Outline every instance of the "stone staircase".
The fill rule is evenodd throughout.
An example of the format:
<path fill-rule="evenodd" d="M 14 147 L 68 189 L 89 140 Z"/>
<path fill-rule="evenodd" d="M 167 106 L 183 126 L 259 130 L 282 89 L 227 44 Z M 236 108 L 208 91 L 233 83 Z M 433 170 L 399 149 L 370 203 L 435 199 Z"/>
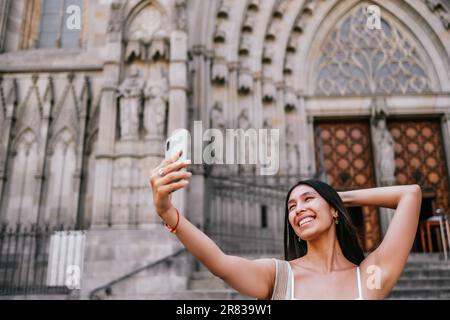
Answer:
<path fill-rule="evenodd" d="M 198 263 L 199 270 L 192 273 L 189 277 L 186 290 L 181 290 L 163 293 L 158 293 L 147 295 L 143 299 L 161 299 L 184 300 L 254 300 L 253 298 L 245 296 L 230 287 L 223 281 L 219 278 L 215 276 L 202 265 Z M 247 258 L 252 259 L 258 258 L 253 256 L 246 256 Z"/>
<path fill-rule="evenodd" d="M 409 258 L 406 266 L 399 280 L 388 298 L 390 300 L 430 300 L 439 299 L 450 300 L 450 259 L 445 261 L 442 254 L 411 254 Z"/>

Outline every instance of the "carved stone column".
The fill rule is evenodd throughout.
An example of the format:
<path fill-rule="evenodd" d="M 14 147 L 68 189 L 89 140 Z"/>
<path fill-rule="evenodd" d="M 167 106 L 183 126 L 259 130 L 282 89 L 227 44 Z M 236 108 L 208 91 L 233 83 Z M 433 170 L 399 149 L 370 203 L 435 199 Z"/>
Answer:
<path fill-rule="evenodd" d="M 300 156 L 299 160 L 300 162 L 300 175 L 303 177 L 311 175 L 312 173 L 313 164 L 311 160 L 311 155 L 314 155 L 314 150 L 309 149 L 310 132 L 308 129 L 308 123 L 306 111 L 305 100 L 304 96 L 300 95 L 298 99 L 298 104 L 297 121 L 299 129 L 299 139 L 298 143 Z"/>
<path fill-rule="evenodd" d="M 0 53 L 3 53 L 5 48 L 6 34 L 7 28 L 7 24 L 9 17 L 10 0 L 4 0 L 0 2 Z"/>
<path fill-rule="evenodd" d="M 87 121 L 89 109 L 90 99 L 90 85 L 88 77 L 85 77 L 84 82 L 83 88 L 81 93 L 79 101 L 81 109 L 78 115 L 79 126 L 78 135 L 78 141 L 81 142 L 77 144 L 76 155 L 76 166 L 74 175 L 74 179 L 75 187 L 74 186 L 75 193 L 73 199 L 73 208 L 76 215 L 76 222 L 78 227 L 84 228 L 84 213 L 79 210 L 82 201 L 84 201 L 82 194 L 82 186 L 83 173 L 82 175 L 83 169 L 84 157 L 86 146 L 85 140 L 87 128 Z"/>
<path fill-rule="evenodd" d="M 92 219 L 92 228 L 100 228 L 108 226 L 111 222 L 110 210 L 112 185 L 114 154 L 114 149 L 116 133 L 117 105 L 117 95 L 118 81 L 120 74 L 120 64 L 122 48 L 121 39 L 121 27 L 122 23 L 121 10 L 121 4 L 115 1 L 111 5 L 111 14 L 108 26 L 108 31 L 106 48 L 107 56 L 104 62 L 103 81 L 103 87 L 100 105 L 98 141 L 99 141 L 96 161 L 94 201 Z"/>
<path fill-rule="evenodd" d="M 187 128 L 188 113 L 187 98 L 187 35 L 185 31 L 176 30 L 171 32 L 170 43 L 170 52 L 169 89 L 169 101 L 168 124 L 168 137 L 178 128 Z M 182 212 L 184 212 L 186 207 L 186 188 L 173 193 L 172 203 Z"/>
<path fill-rule="evenodd" d="M 33 212 L 29 215 L 32 217 L 37 217 L 37 221 L 29 221 L 32 223 L 40 222 L 42 218 L 41 213 L 44 209 L 43 202 L 43 185 L 45 177 L 44 173 L 46 161 L 47 159 L 46 154 L 49 136 L 48 137 L 48 132 L 51 119 L 52 110 L 54 101 L 53 92 L 53 81 L 50 76 L 47 81 L 46 89 L 44 94 L 44 98 L 42 112 L 42 118 L 41 122 L 38 149 L 38 162 L 36 176 L 36 191 L 34 203 L 37 204 L 35 208 L 36 212 Z"/>
<path fill-rule="evenodd" d="M 0 127 L 2 139 L 0 154 L 0 211 L 3 207 L 3 203 L 5 199 L 3 197 L 6 183 L 8 162 L 11 143 L 11 134 L 12 124 L 15 119 L 15 114 L 17 103 L 17 87 L 15 79 L 6 82 L 0 78 L 0 104 L 4 104 L 0 108 L 4 108 L 0 112 L 4 112 L 3 119 L 3 123 L 0 123 Z M 1 211 L 0 214 L 0 221 L 6 218 L 6 212 Z"/>

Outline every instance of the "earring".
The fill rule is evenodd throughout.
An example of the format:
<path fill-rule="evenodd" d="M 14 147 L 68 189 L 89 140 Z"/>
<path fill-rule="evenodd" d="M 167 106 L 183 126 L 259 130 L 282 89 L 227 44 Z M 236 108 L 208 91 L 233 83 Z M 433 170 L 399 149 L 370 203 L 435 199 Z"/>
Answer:
<path fill-rule="evenodd" d="M 301 243 L 302 241 L 302 240 L 299 236 L 298 238 L 298 242 Z"/>
<path fill-rule="evenodd" d="M 336 216 L 334 217 L 334 221 L 336 225 L 339 223 L 338 216 L 338 211 L 335 211 Z"/>

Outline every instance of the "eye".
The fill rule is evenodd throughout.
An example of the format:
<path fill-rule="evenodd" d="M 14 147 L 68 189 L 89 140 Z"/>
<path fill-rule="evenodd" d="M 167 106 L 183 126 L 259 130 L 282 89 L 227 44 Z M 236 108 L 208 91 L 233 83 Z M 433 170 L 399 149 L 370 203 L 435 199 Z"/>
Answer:
<path fill-rule="evenodd" d="M 306 200 L 304 201 L 307 201 L 309 199 L 313 199 L 313 197 L 308 197 L 304 199 Z"/>
<path fill-rule="evenodd" d="M 295 204 L 293 205 L 291 205 L 288 209 L 289 212 L 293 210 L 295 208 Z"/>

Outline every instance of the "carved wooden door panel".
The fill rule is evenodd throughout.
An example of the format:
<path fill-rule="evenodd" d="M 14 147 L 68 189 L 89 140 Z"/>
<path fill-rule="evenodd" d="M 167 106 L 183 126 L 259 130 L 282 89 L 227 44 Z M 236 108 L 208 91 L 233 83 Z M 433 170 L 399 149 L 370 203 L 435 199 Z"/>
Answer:
<path fill-rule="evenodd" d="M 315 125 L 315 148 L 317 171 L 320 172 L 321 160 L 323 158 L 323 164 L 329 184 L 339 191 L 376 187 L 376 183 L 369 122 L 359 120 L 357 121 L 323 122 L 317 122 Z M 381 240 L 379 216 L 377 207 L 363 207 L 364 233 L 364 237 L 363 242 L 365 251 L 372 251 L 378 246 Z"/>
<path fill-rule="evenodd" d="M 422 186 L 422 190 L 433 189 L 436 195 L 435 208 L 442 208 L 445 212 L 449 212 L 449 191 L 448 170 L 443 144 L 440 121 L 438 120 L 397 120 L 388 122 L 388 127 L 395 142 L 396 180 L 397 184 L 412 184 L 417 183 Z"/>

